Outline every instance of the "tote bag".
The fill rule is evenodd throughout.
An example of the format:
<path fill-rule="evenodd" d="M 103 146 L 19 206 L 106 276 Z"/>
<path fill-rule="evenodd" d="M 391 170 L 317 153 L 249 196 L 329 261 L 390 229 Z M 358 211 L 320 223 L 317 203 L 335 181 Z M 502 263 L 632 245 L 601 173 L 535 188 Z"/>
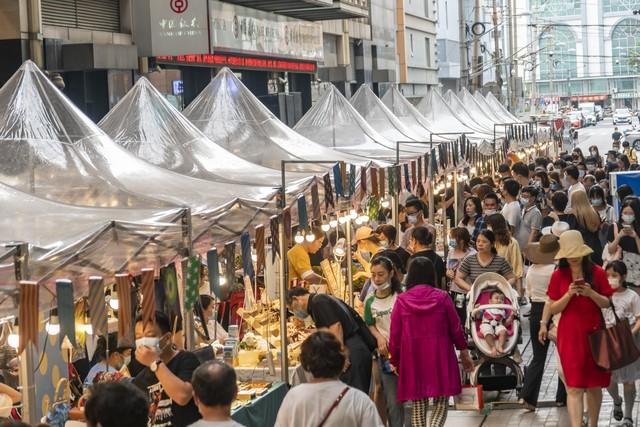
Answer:
<path fill-rule="evenodd" d="M 602 369 L 608 371 L 613 371 L 629 365 L 635 362 L 640 356 L 640 352 L 636 346 L 634 340 L 629 323 L 626 319 L 620 320 L 617 315 L 612 302 L 611 303 L 611 308 L 614 314 L 616 324 L 607 328 L 601 310 L 601 328 L 591 333 L 588 337 L 592 355 L 597 366 Z"/>

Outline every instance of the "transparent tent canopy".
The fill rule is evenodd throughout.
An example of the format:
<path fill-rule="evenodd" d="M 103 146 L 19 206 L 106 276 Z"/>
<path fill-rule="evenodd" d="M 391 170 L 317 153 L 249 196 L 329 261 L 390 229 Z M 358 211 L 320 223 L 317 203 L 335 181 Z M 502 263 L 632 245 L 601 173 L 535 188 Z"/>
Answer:
<path fill-rule="evenodd" d="M 379 133 L 363 118 L 335 86 L 331 84 L 319 99 L 294 127 L 296 132 L 324 146 L 349 153 L 364 156 L 372 159 L 394 161 L 396 154 L 396 144 Z M 420 151 L 416 149 L 409 149 L 403 146 L 401 150 L 401 157 L 414 157 Z"/>
<path fill-rule="evenodd" d="M 510 122 L 520 122 L 520 120 L 505 108 L 505 106 L 494 96 L 492 92 L 490 92 L 485 96 L 485 100 L 490 107 L 497 113 Z"/>
<path fill-rule="evenodd" d="M 496 123 L 510 123 L 510 121 L 494 110 L 494 108 L 488 104 L 485 98 L 480 91 L 476 91 L 473 95 L 473 97 L 477 103 L 482 109 L 484 111 L 491 116 L 495 118 Z"/>
<path fill-rule="evenodd" d="M 18 280 L 16 276 L 17 272 L 17 248 L 10 243 L 4 243 L 0 242 L 0 317 L 5 317 L 17 314 L 18 304 Z"/>
<path fill-rule="evenodd" d="M 4 154 L 0 163 L 0 181 L 22 191 L 65 203 L 90 206 L 129 207 L 181 206 L 191 208 L 194 241 L 209 242 L 236 236 L 255 220 L 266 221 L 271 212 L 275 190 L 270 187 L 233 184 L 217 185 L 211 182 L 182 175 L 160 168 L 138 158 L 111 140 L 102 130 L 79 111 L 47 78 L 32 62 L 27 61 L 0 90 L 0 146 Z"/>
<path fill-rule="evenodd" d="M 467 109 L 465 105 L 450 89 L 445 93 L 444 98 L 450 109 L 454 111 L 459 120 L 463 122 L 468 127 L 472 129 L 476 132 L 493 135 L 493 125 L 489 126 L 485 123 L 478 122 Z"/>
<path fill-rule="evenodd" d="M 358 113 L 379 133 L 388 139 L 394 141 L 421 141 L 425 140 L 425 135 L 417 133 L 405 126 L 386 106 L 371 89 L 368 84 L 362 84 L 355 94 L 351 97 L 350 102 Z"/>
<path fill-rule="evenodd" d="M 112 279 L 116 273 L 129 271 L 134 272 L 146 267 L 155 268 L 172 261 L 188 244 L 185 218 L 189 210 L 182 208 L 133 209 L 127 208 L 96 208 L 76 206 L 55 202 L 22 192 L 0 183 L 0 203 L 10 214 L 0 216 L 0 234 L 3 240 L 29 243 L 29 278 L 49 287 L 50 292 L 41 294 L 41 305 L 45 308 L 53 294 L 53 284 L 56 278 L 73 279 L 76 296 L 87 295 L 87 279 L 93 275 L 103 276 L 107 280 Z M 0 289 L 15 289 L 15 281 L 3 275 Z"/>
<path fill-rule="evenodd" d="M 459 94 L 459 97 L 467 109 L 475 118 L 485 126 L 489 126 L 493 129 L 494 124 L 503 123 L 500 119 L 495 116 L 491 109 L 486 108 L 480 104 L 477 100 L 466 88 L 462 88 Z"/>
<path fill-rule="evenodd" d="M 473 134 L 466 136 L 471 140 L 481 139 L 485 134 L 478 134 L 464 123 L 449 106 L 438 92 L 434 89 L 430 89 L 427 94 L 420 101 L 416 107 L 420 113 L 433 123 L 439 123 L 441 128 L 454 130 L 455 129 L 466 133 L 472 132 Z"/>
<path fill-rule="evenodd" d="M 184 111 L 184 115 L 211 140 L 226 150 L 250 162 L 274 169 L 280 170 L 282 160 L 298 161 L 296 160 L 314 161 L 333 160 L 363 165 L 369 162 L 365 159 L 330 149 L 315 143 L 294 131 L 283 123 L 259 100 L 244 85 L 230 69 L 224 67 L 209 84 Z M 326 166 L 306 164 L 290 165 L 289 170 L 320 172 L 326 170 Z"/>
<path fill-rule="evenodd" d="M 114 141 L 138 157 L 155 165 L 174 172 L 210 181 L 258 185 L 266 185 L 275 187 L 281 185 L 281 175 L 278 171 L 249 162 L 227 151 L 210 140 L 165 99 L 155 87 L 145 77 L 141 77 L 127 94 L 103 119 L 99 125 Z M 288 174 L 289 182 L 300 179 L 301 174 Z M 295 184 L 292 191 L 301 191 Z"/>

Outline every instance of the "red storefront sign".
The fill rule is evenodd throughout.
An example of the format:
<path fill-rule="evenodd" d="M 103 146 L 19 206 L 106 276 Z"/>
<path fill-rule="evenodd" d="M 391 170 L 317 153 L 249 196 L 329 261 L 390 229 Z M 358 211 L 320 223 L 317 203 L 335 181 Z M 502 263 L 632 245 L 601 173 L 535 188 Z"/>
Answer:
<path fill-rule="evenodd" d="M 166 56 L 156 56 L 156 61 L 163 63 L 176 63 L 190 65 L 215 66 L 227 66 L 233 68 L 241 68 L 267 70 L 299 72 L 304 73 L 315 73 L 317 70 L 317 64 L 313 62 L 296 61 L 279 59 L 250 57 L 227 54 L 190 54 L 186 55 Z"/>

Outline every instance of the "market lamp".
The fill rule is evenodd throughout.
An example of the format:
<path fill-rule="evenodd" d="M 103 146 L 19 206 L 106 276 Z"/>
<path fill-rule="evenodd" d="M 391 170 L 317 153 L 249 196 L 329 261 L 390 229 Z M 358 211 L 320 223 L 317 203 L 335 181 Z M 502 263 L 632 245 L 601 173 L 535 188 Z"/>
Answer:
<path fill-rule="evenodd" d="M 381 206 L 386 209 L 387 208 L 390 206 L 390 201 L 386 198 L 381 201 Z"/>
<path fill-rule="evenodd" d="M 329 221 L 327 221 L 327 215 L 323 215 L 323 221 L 321 225 L 321 228 L 324 233 L 329 232 L 331 228 L 331 225 Z"/>
<path fill-rule="evenodd" d="M 294 238 L 295 243 L 300 244 L 301 244 L 305 241 L 305 237 L 299 232 L 297 232 Z"/>
<path fill-rule="evenodd" d="M 18 331 L 18 319 L 16 318 L 12 327 L 10 323 L 10 333 L 8 336 L 7 340 L 7 344 L 11 347 L 15 349 L 19 348 L 20 341 Z"/>
<path fill-rule="evenodd" d="M 337 240 L 336 244 L 333 249 L 333 253 L 334 257 L 338 263 L 342 263 L 346 254 L 346 240 L 344 237 Z"/>
<path fill-rule="evenodd" d="M 108 297 L 107 296 L 109 306 L 113 311 L 117 311 L 119 308 L 119 302 L 118 298 L 117 293 L 114 289 Z"/>
<path fill-rule="evenodd" d="M 57 310 L 53 309 L 55 310 L 51 310 L 49 320 L 45 325 L 45 329 L 49 336 L 57 336 L 60 332 L 60 328 L 59 319 L 57 314 Z"/>

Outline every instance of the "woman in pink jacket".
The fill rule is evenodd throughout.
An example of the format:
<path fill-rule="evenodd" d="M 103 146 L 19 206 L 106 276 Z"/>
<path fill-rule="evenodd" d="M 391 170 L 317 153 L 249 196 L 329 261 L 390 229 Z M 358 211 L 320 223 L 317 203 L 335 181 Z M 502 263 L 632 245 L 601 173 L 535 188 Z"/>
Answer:
<path fill-rule="evenodd" d="M 452 301 L 446 292 L 435 288 L 435 269 L 433 264 L 427 257 L 417 257 L 409 265 L 406 280 L 406 291 L 398 296 L 391 318 L 389 349 L 392 365 L 397 368 L 399 377 L 397 397 L 399 401 L 413 401 L 412 427 L 427 427 L 427 417 L 428 399 L 432 398 L 433 406 L 429 421 L 428 427 L 442 427 L 446 421 L 449 397 L 457 395 L 461 392 L 461 381 L 455 349 L 459 350 L 462 363 L 465 370 L 470 371 L 474 366 L 467 348 L 466 339 Z"/>

